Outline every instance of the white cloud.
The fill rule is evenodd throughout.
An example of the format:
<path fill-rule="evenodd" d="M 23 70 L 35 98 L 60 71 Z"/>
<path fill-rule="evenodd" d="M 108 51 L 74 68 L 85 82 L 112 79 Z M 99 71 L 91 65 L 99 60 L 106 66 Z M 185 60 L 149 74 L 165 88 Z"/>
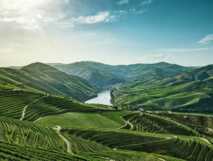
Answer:
<path fill-rule="evenodd" d="M 121 0 L 116 3 L 119 5 L 124 5 L 129 3 L 129 0 Z"/>
<path fill-rule="evenodd" d="M 213 41 L 213 34 L 208 34 L 210 35 L 207 35 L 201 39 L 198 43 L 203 44 L 207 44 Z"/>
<path fill-rule="evenodd" d="M 100 12 L 95 15 L 85 16 L 81 16 L 73 19 L 74 22 L 80 24 L 90 24 L 105 23 L 112 22 L 113 20 L 114 18 L 115 20 L 115 16 L 111 15 L 109 11 L 102 11 L 104 12 Z"/>
<path fill-rule="evenodd" d="M 61 19 L 65 16 L 63 12 L 63 7 L 66 6 L 67 2 L 66 0 L 17 0 L 0 0 L 0 23 L 16 23 L 15 27 L 22 28 L 28 30 L 37 30 L 42 29 L 42 26 L 52 22 L 58 21 Z"/>

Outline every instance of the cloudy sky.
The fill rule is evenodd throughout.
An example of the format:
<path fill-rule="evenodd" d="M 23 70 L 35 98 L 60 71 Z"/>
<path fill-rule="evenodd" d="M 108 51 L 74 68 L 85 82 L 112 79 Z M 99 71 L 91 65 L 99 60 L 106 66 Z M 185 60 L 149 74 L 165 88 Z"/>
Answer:
<path fill-rule="evenodd" d="M 56 63 L 54 62 L 69 63 L 84 60 L 98 61 L 111 64 L 149 63 L 153 63 L 163 61 L 185 65 L 200 65 L 213 64 L 213 0 L 0 0 L 0 66 L 23 65 L 33 62 L 41 62 Z"/>

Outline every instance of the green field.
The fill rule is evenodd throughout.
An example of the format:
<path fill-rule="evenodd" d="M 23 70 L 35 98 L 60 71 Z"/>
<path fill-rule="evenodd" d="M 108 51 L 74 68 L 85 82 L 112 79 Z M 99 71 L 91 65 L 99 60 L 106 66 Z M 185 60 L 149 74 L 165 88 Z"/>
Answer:
<path fill-rule="evenodd" d="M 40 125 L 46 127 L 52 127 L 55 125 L 59 125 L 64 128 L 77 128 L 81 127 L 82 128 L 112 128 L 112 129 L 121 127 L 122 125 L 119 120 L 114 120 L 109 118 L 103 113 L 84 113 L 75 112 L 71 113 L 67 113 L 53 116 L 49 116 L 42 118 L 37 121 L 36 122 L 37 125 Z"/>

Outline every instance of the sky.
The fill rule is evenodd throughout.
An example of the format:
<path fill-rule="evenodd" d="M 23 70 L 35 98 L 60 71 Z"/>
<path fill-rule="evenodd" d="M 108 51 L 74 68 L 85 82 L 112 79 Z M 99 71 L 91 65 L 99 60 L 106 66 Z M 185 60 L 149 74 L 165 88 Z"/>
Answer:
<path fill-rule="evenodd" d="M 0 66 L 17 66 L 24 65 L 35 62 L 54 63 L 70 63 L 78 61 L 96 61 L 111 64 L 155 63 L 164 61 L 187 66 L 200 66 L 209 64 L 213 64 L 213 0 L 0 0 Z"/>

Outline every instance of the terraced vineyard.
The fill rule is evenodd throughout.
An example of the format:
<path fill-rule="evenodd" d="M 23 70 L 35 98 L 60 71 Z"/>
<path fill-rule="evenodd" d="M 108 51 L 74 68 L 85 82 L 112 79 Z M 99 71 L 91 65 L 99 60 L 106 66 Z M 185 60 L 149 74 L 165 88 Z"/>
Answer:
<path fill-rule="evenodd" d="M 149 132 L 168 133 L 170 133 L 182 135 L 189 135 L 194 136 L 199 135 L 196 131 L 191 128 L 184 125 L 168 118 L 162 117 L 157 115 L 146 113 L 132 113 L 134 114 L 127 115 L 123 118 L 128 121 L 129 124 L 125 124 L 127 125 L 122 128 L 132 128 L 132 130 Z M 132 126 L 132 127 L 130 126 L 131 124 Z"/>
<path fill-rule="evenodd" d="M 0 142 L 0 159 L 6 161 L 28 161 L 32 160 L 37 161 L 59 161 L 57 160 L 64 161 L 86 161 L 86 159 L 77 156 L 73 156 L 69 154 L 65 153 L 60 153 L 56 151 L 47 150 L 29 147 L 24 147 L 17 145 Z"/>
<path fill-rule="evenodd" d="M 162 135 L 149 133 L 135 133 L 124 131 L 110 131 L 106 130 L 102 131 L 94 130 L 71 129 L 69 130 L 64 130 L 64 132 L 72 138 L 72 135 L 88 140 L 97 142 L 114 149 L 121 149 L 135 151 L 142 151 L 155 153 L 163 155 L 171 156 L 186 160 L 192 160 L 201 161 L 205 160 L 208 161 L 212 161 L 213 157 L 213 148 L 211 144 L 208 144 L 200 138 L 183 136 Z"/>
<path fill-rule="evenodd" d="M 42 96 L 38 94 L 28 93 L 30 92 L 14 91 L 0 91 L 0 116 L 5 116 L 13 118 L 18 119 L 20 118 L 22 114 L 23 108 L 32 102 L 36 99 Z"/>
<path fill-rule="evenodd" d="M 30 121 L 34 121 L 39 118 L 44 116 L 63 113 L 68 112 L 90 112 L 106 110 L 101 106 L 90 105 L 86 105 L 71 99 L 67 99 L 62 97 L 53 96 L 40 94 L 41 93 L 32 93 L 24 91 L 5 91 L 5 90 L 0 92 L 0 116 L 5 116 L 10 117 L 16 119 L 26 120 Z"/>
<path fill-rule="evenodd" d="M 17 120 L 9 119 L 11 118 L 0 117 L 0 121 L 1 135 L 0 137 L 2 141 L 13 144 L 16 144 L 24 146 L 30 146 L 36 148 L 40 148 L 56 150 L 65 151 L 65 147 L 63 141 L 56 134 L 54 130 L 47 128 L 42 128 L 38 126 L 36 126 L 30 122 L 25 122 Z"/>
<path fill-rule="evenodd" d="M 192 82 L 174 77 L 168 78 L 162 82 L 154 81 L 152 85 L 144 86 L 144 82 L 142 83 L 131 84 L 127 87 L 123 86 L 112 92 L 113 97 L 117 95 L 118 102 L 121 101 L 119 105 L 115 103 L 114 107 L 95 104 L 85 104 L 63 94 L 70 92 L 63 90 L 62 96 L 58 90 L 55 95 L 51 92 L 33 89 L 29 89 L 32 87 L 31 82 L 24 88 L 17 82 L 15 78 L 11 80 L 16 82 L 5 84 L 4 80 L 10 78 L 10 74 L 6 76 L 0 75 L 0 160 L 5 161 L 93 161 L 213 161 L 213 115 L 194 113 L 185 113 L 177 112 L 176 108 L 189 107 L 186 111 L 192 108 L 192 104 L 196 104 L 196 113 L 203 107 L 207 107 L 209 102 L 202 102 L 211 99 L 212 94 L 211 87 L 211 78 L 196 80 L 192 76 Z M 60 78 L 47 70 L 59 72 L 43 65 L 46 74 L 42 73 L 37 63 L 31 67 L 36 67 L 36 73 L 42 77 L 46 81 L 51 83 L 51 87 L 56 82 L 56 87 L 52 90 L 49 85 L 47 90 L 54 91 L 58 88 L 56 81 L 62 86 L 64 79 Z M 48 76 L 54 77 L 54 83 L 50 80 Z M 84 100 L 83 95 L 79 96 L 80 100 Z M 204 112 L 209 111 L 210 107 L 204 109 Z M 32 74 L 35 80 L 37 80 L 37 76 Z M 44 84 L 38 80 L 39 86 Z M 138 104 L 141 100 L 145 104 Z M 154 74 L 158 79 L 160 75 Z M 147 111 L 147 109 L 155 109 L 152 111 Z M 79 85 L 83 85 L 84 79 Z M 85 93 L 88 97 L 91 93 Z M 159 86 L 164 84 L 168 87 Z M 192 90 L 196 93 L 187 92 Z M 183 103 L 185 106 L 178 106 Z M 160 104 L 163 107 L 157 108 Z M 184 82 L 176 83 L 180 80 Z M 169 82 L 175 84 L 166 84 Z M 158 86 L 154 88 L 153 84 Z M 67 79 L 71 79 L 66 75 Z M 198 106 L 201 103 L 202 107 Z"/>

